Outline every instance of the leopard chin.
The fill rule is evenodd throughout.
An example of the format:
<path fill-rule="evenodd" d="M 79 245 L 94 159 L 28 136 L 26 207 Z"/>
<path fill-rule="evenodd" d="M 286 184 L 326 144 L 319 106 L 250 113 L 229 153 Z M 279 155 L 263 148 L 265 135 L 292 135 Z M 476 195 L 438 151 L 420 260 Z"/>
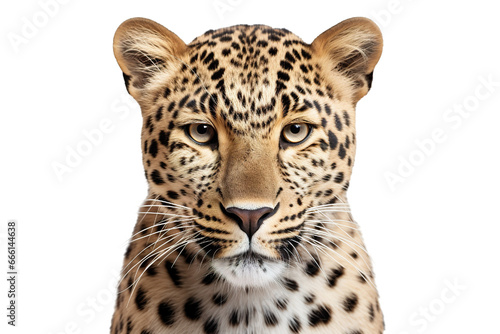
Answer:
<path fill-rule="evenodd" d="M 286 268 L 286 264 L 282 261 L 270 259 L 250 251 L 248 251 L 242 254 L 228 258 L 224 258 L 214 259 L 212 263 L 212 269 L 229 283 L 235 287 L 246 288 L 254 288 L 265 287 L 274 284 L 279 281 L 279 277 L 282 275 Z"/>

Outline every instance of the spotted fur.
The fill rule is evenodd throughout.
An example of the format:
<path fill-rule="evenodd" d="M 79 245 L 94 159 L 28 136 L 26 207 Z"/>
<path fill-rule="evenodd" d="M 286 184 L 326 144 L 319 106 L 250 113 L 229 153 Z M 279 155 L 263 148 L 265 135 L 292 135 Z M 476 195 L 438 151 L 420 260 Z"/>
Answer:
<path fill-rule="evenodd" d="M 382 333 L 384 325 L 371 265 L 356 223 L 352 220 L 345 195 L 349 185 L 356 143 L 354 113 L 356 104 L 370 89 L 374 69 L 383 48 L 380 30 L 369 19 L 357 18 L 346 20 L 326 31 L 309 45 L 287 30 L 258 25 L 241 25 L 207 32 L 187 45 L 173 33 L 153 21 L 137 18 L 122 23 L 114 37 L 114 52 L 123 73 L 128 91 L 140 104 L 144 120 L 142 134 L 143 160 L 149 191 L 140 213 L 125 259 L 111 330 L 112 334 L 221 333 L 322 333 L 361 334 Z M 295 142 L 289 139 L 303 130 L 306 135 Z"/>

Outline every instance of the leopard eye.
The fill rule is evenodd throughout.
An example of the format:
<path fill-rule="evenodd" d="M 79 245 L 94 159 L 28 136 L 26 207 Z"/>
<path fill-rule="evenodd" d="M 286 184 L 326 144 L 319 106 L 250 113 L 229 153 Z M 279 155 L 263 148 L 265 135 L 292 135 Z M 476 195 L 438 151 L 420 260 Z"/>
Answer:
<path fill-rule="evenodd" d="M 307 124 L 303 123 L 294 123 L 286 126 L 284 128 L 282 132 L 282 136 L 285 141 L 292 144 L 297 144 L 306 139 L 310 132 L 311 128 L 311 126 Z"/>
<path fill-rule="evenodd" d="M 213 141 L 215 138 L 216 133 L 214 128 L 211 125 L 203 123 L 195 123 L 188 126 L 187 131 L 188 134 L 191 139 L 200 144 L 207 144 Z"/>

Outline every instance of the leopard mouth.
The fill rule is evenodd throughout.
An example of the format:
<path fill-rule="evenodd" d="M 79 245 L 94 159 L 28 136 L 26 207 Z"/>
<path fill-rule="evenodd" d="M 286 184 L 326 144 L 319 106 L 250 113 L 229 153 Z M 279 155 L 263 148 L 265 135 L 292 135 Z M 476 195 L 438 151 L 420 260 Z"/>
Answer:
<path fill-rule="evenodd" d="M 271 284 L 273 282 L 277 281 L 286 266 L 284 262 L 248 250 L 246 252 L 233 256 L 214 260 L 212 265 L 215 270 L 230 283 L 236 286 L 243 287 L 259 287 Z"/>

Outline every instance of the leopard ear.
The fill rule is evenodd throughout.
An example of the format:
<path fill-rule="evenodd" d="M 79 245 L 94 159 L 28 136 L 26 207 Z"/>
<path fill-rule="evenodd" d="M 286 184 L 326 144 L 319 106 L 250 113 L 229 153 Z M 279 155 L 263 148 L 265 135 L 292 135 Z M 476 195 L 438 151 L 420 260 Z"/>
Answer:
<path fill-rule="evenodd" d="M 311 45 L 316 54 L 321 58 L 324 58 L 327 64 L 331 70 L 351 79 L 351 85 L 354 90 L 353 98 L 356 102 L 367 93 L 371 86 L 374 68 L 378 61 L 382 53 L 383 43 L 381 32 L 377 25 L 372 21 L 366 18 L 358 17 L 343 21 L 324 32 L 315 39 Z"/>
<path fill-rule="evenodd" d="M 181 64 L 179 58 L 187 49 L 186 44 L 176 35 L 161 25 L 151 20 L 140 18 L 132 18 L 122 23 L 116 31 L 113 42 L 114 55 L 123 73 L 128 92 L 137 100 L 141 98 L 147 91 L 148 85 L 156 80 L 158 75 L 164 76 L 170 73 Z"/>

